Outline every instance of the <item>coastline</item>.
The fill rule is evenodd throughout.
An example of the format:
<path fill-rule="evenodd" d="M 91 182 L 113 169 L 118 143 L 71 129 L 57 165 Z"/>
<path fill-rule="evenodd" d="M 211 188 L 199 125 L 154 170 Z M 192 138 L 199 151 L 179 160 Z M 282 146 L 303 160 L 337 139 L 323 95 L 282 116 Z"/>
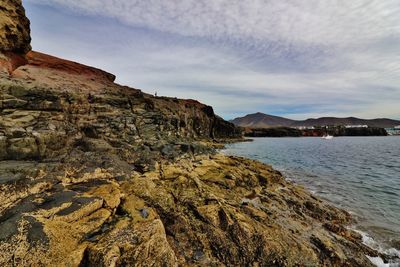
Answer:
<path fill-rule="evenodd" d="M 350 214 L 311 194 L 305 189 L 286 180 L 281 173 L 266 164 L 250 159 L 219 154 L 214 150 L 222 145 L 218 140 L 239 141 L 242 135 L 240 129 L 216 115 L 213 108 L 195 100 L 153 96 L 136 89 L 114 83 L 114 75 L 96 68 L 37 52 L 31 51 L 29 21 L 25 16 L 22 1 L 7 1 L 7 7 L 0 10 L 11 33 L 0 32 L 1 41 L 7 42 L 7 49 L 0 53 L 0 266 L 240 266 L 374 266 L 367 256 L 390 260 L 386 255 L 363 244 L 361 235 L 347 228 L 352 221 Z"/>
<path fill-rule="evenodd" d="M 333 201 L 328 197 L 326 189 L 317 181 L 318 187 L 313 188 L 309 182 L 303 183 L 308 179 L 298 179 L 298 177 L 311 175 L 312 177 L 319 178 L 317 173 L 312 174 L 312 175 L 305 170 L 298 172 L 288 166 L 284 167 L 281 166 L 276 169 L 284 174 L 287 180 L 299 186 L 305 187 L 311 194 L 335 206 L 345 210 L 351 214 L 352 222 L 345 227 L 356 232 L 362 236 L 362 243 L 373 249 L 385 254 L 392 259 L 391 264 L 379 257 L 369 257 L 374 264 L 378 266 L 393 266 L 395 267 L 400 265 L 400 250 L 394 246 L 399 243 L 392 243 L 392 240 L 387 240 L 384 238 L 379 241 L 374 239 L 369 232 L 372 229 L 365 228 L 365 224 L 360 223 L 365 220 L 362 216 L 353 212 L 353 209 L 348 206 L 338 205 L 337 201 Z M 232 155 L 237 156 L 243 156 L 261 161 L 265 164 L 269 162 L 262 158 L 260 151 L 252 156 L 249 152 L 254 150 L 251 150 L 245 152 L 237 149 L 237 151 L 233 150 L 229 151 L 229 147 L 219 151 L 228 156 Z M 259 143 L 254 144 L 257 149 L 262 151 L 262 145 Z M 269 153 L 274 153 L 274 147 L 270 148 Z M 270 137 L 265 138 L 273 140 L 277 138 Z M 320 190 L 324 190 L 324 194 L 319 193 Z M 379 234 L 377 229 L 373 234 Z M 275 164 L 269 163 L 275 168 Z M 319 140 L 316 136 L 314 140 Z M 253 139 L 257 141 L 258 137 Z M 370 222 L 366 225 L 371 225 Z M 329 143 L 331 141 L 325 141 Z M 243 148 L 245 146 L 239 146 Z M 298 153 L 302 153 L 299 150 Z M 389 232 L 389 229 L 385 230 Z M 275 158 L 280 158 L 280 156 Z M 384 138 L 390 137 L 388 136 Z"/>
<path fill-rule="evenodd" d="M 50 262 L 61 264 L 92 264 L 116 262 L 130 265 L 139 260 L 144 263 L 163 263 L 172 266 L 190 264 L 232 264 L 242 266 L 259 262 L 267 265 L 288 266 L 300 265 L 361 266 L 373 266 L 366 256 L 388 258 L 384 255 L 362 244 L 362 236 L 345 227 L 352 221 L 349 214 L 312 195 L 303 188 L 285 180 L 281 173 L 262 163 L 239 157 L 228 157 L 218 153 L 201 155 L 185 155 L 173 161 L 159 161 L 155 170 L 143 173 L 133 173 L 131 177 L 120 181 L 106 169 L 98 169 L 90 173 L 69 172 L 58 178 L 62 187 L 50 194 L 33 194 L 29 197 L 36 205 L 32 208 L 24 208 L 24 218 L 30 218 L 16 230 L 17 235 L 9 242 L 1 242 L 0 248 L 3 253 L 0 260 L 5 266 L 14 254 L 14 260 L 46 265 Z M 150 249 L 149 254 L 138 254 L 144 247 Z M 58 197 L 74 191 L 73 198 Z M 85 200 L 84 204 L 71 209 L 75 203 Z M 32 235 L 39 239 L 32 244 Z"/>
<path fill-rule="evenodd" d="M 335 137 L 352 136 L 388 136 L 388 134 L 384 128 L 371 127 L 347 128 L 344 126 L 332 126 L 327 130 L 321 126 L 317 129 L 302 129 L 287 127 L 280 127 L 258 128 L 244 128 L 244 135 L 247 137 L 253 137 L 257 138 L 268 137 L 278 137 L 276 138 L 285 137 L 321 137 L 327 134 Z"/>
<path fill-rule="evenodd" d="M 400 266 L 400 250 L 393 247 L 386 243 L 382 241 L 380 242 L 371 237 L 371 233 L 366 229 L 360 225 L 360 220 L 364 220 L 360 216 L 360 215 L 355 213 L 348 208 L 340 207 L 335 203 L 328 199 L 330 198 L 325 197 L 314 190 L 305 185 L 300 182 L 296 181 L 296 177 L 289 178 L 286 174 L 285 170 L 278 169 L 283 173 L 287 180 L 297 185 L 305 187 L 311 194 L 339 208 L 344 210 L 349 213 L 352 218 L 352 223 L 346 226 L 346 228 L 355 232 L 361 235 L 362 239 L 362 243 L 370 248 L 380 252 L 381 253 L 386 255 L 396 262 L 387 263 L 383 258 L 379 257 L 373 257 L 367 256 L 370 260 L 374 264 L 379 267 L 396 267 Z"/>

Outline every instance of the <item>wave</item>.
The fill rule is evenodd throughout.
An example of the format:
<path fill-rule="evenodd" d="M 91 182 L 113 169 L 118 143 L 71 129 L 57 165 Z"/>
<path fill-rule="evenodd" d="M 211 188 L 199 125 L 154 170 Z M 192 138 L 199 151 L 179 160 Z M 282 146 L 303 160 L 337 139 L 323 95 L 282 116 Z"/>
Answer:
<path fill-rule="evenodd" d="M 358 233 L 362 236 L 362 240 L 363 244 L 367 246 L 380 252 L 380 253 L 388 255 L 388 256 L 400 258 L 400 251 L 394 248 L 385 248 L 366 233 L 357 229 L 352 228 L 352 230 Z M 392 261 L 394 262 L 385 263 L 383 259 L 379 257 L 373 257 L 366 255 L 367 258 L 374 264 L 378 267 L 400 267 L 400 260 Z"/>

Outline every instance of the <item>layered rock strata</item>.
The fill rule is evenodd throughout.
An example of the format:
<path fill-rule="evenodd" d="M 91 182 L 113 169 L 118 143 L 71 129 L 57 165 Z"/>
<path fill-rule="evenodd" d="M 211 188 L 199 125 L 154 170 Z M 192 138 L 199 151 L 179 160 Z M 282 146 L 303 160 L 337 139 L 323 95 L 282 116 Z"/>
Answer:
<path fill-rule="evenodd" d="M 386 257 L 363 245 L 360 236 L 346 227 L 351 221 L 349 214 L 331 206 L 299 187 L 285 181 L 281 174 L 258 162 L 216 154 L 214 150 L 215 140 L 240 138 L 241 134 L 237 128 L 215 115 L 212 108 L 196 101 L 152 96 L 139 90 L 114 84 L 115 76 L 101 70 L 36 52 L 29 51 L 29 21 L 25 18 L 20 1 L 0 0 L 1 23 L 7 22 L 0 32 L 0 266 L 372 266 L 366 255 Z"/>
<path fill-rule="evenodd" d="M 67 157 L 74 149 L 79 147 L 88 153 L 100 151 L 116 153 L 123 160 L 139 168 L 147 168 L 153 161 L 161 156 L 172 157 L 188 150 L 202 150 L 207 148 L 191 144 L 196 141 L 240 137 L 240 131 L 235 128 L 233 124 L 226 122 L 214 114 L 213 109 L 194 100 L 184 100 L 173 98 L 154 97 L 139 90 L 114 84 L 114 76 L 103 71 L 34 52 L 29 52 L 27 58 L 28 63 L 15 69 L 10 75 L 4 73 L 0 87 L 0 129 L 1 143 L 5 148 L 0 155 L 1 160 L 42 160 Z"/>

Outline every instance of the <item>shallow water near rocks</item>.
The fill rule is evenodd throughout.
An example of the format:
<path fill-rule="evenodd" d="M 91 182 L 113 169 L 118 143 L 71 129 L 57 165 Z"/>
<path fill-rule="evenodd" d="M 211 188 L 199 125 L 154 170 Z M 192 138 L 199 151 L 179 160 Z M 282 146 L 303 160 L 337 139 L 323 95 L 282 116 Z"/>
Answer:
<path fill-rule="evenodd" d="M 309 137 L 305 138 L 255 138 L 253 142 L 248 142 L 229 144 L 222 152 L 226 154 L 246 157 L 258 160 L 271 165 L 284 174 L 286 178 L 304 186 L 317 195 L 352 213 L 357 220 L 356 228 L 366 233 L 380 244 L 383 249 L 395 254 L 400 253 L 400 137 L 339 137 L 328 140 L 317 138 Z"/>

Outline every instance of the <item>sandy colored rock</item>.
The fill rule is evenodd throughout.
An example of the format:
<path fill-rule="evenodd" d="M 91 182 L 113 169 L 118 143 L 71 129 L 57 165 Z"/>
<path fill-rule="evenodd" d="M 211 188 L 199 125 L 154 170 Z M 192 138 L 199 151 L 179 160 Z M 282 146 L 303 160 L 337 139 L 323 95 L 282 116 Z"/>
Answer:
<path fill-rule="evenodd" d="M 7 51 L 21 53 L 25 53 L 31 50 L 30 42 L 31 40 L 30 33 L 30 24 L 29 20 L 25 17 L 25 11 L 22 5 L 21 0 L 0 0 L 0 51 Z"/>
<path fill-rule="evenodd" d="M 307 266 L 371 266 L 365 256 L 376 253 L 363 246 L 360 239 L 340 231 L 351 218 L 346 212 L 336 209 L 312 196 L 303 189 L 286 182 L 280 174 L 260 163 L 243 159 L 214 155 L 183 159 L 174 163 L 162 162 L 162 169 L 141 175 L 135 174 L 128 180 L 119 182 L 111 174 L 98 170 L 92 173 L 83 173 L 81 178 L 70 179 L 63 192 L 75 192 L 72 197 L 64 197 L 51 211 L 33 211 L 32 215 L 43 224 L 44 234 L 49 241 L 50 254 L 40 256 L 44 259 L 56 259 L 62 264 L 70 263 L 71 255 L 81 255 L 81 264 L 110 264 L 134 266 L 144 266 L 149 264 L 186 265 L 228 265 L 245 266 L 251 264 L 286 266 L 302 265 Z M 164 172 L 173 173 L 178 167 L 183 170 L 176 179 L 164 179 Z M 47 203 L 46 198 L 54 199 L 61 198 L 45 194 L 38 203 Z M 233 180 L 236 186 L 228 189 L 222 180 Z M 70 213 L 64 211 L 72 207 L 73 203 L 77 203 Z M 112 215 L 117 204 L 117 212 Z M 209 171 L 204 172 L 205 165 Z"/>
<path fill-rule="evenodd" d="M 133 225 L 126 221 L 118 222 L 116 229 L 110 232 L 109 235 L 94 246 L 88 248 L 87 253 L 86 264 L 93 264 L 105 266 L 178 266 L 176 257 L 174 252 L 168 243 L 163 223 L 158 219 L 137 223 Z"/>
<path fill-rule="evenodd" d="M 16 256 L 14 252 L 23 247 L 27 257 L 16 262 L 50 266 L 49 261 L 62 266 L 80 264 L 84 266 L 100 265 L 115 266 L 255 266 L 372 266 L 366 255 L 376 256 L 380 254 L 361 244 L 361 237 L 345 227 L 352 221 L 347 212 L 336 208 L 310 194 L 302 188 L 288 182 L 277 172 L 270 167 L 255 161 L 215 154 L 181 158 L 172 163 L 167 161 L 161 162 L 162 168 L 142 174 L 136 173 L 121 181 L 111 170 L 96 170 L 84 173 L 74 170 L 64 172 L 64 177 L 58 177 L 58 181 L 70 181 L 62 184 L 55 183 L 47 189 L 31 192 L 2 213 L 0 224 L 2 231 L 13 225 L 25 225 L 23 231 L 11 227 L 4 234 L 0 231 L 2 255 L 0 263 L 6 266 Z M 182 170 L 175 179 L 165 179 L 165 173 L 174 173 L 178 167 Z M 37 180 L 46 179 L 46 174 L 39 171 Z M 227 186 L 225 180 L 233 181 L 232 186 Z"/>

